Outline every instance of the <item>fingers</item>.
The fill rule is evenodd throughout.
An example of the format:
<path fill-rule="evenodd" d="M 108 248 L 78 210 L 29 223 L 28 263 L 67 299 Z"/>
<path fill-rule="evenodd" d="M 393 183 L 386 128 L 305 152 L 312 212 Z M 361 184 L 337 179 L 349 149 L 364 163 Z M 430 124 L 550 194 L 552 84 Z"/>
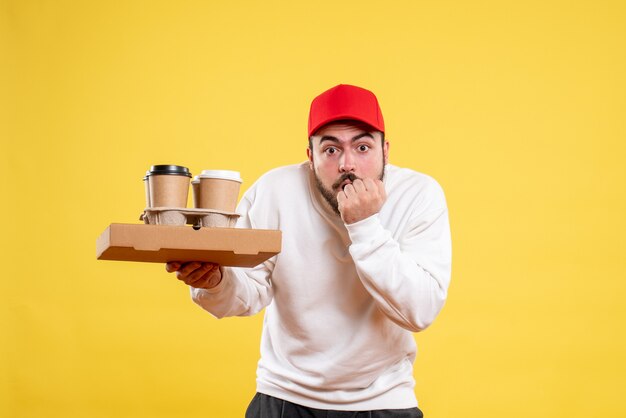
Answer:
<path fill-rule="evenodd" d="M 198 262 L 189 262 L 183 264 L 181 268 L 176 271 L 176 277 L 180 280 L 184 281 L 191 280 L 196 278 L 198 274 L 202 274 L 207 271 L 205 267 L 204 267 L 206 263 Z"/>
<path fill-rule="evenodd" d="M 192 287 L 209 289 L 216 286 L 221 282 L 222 276 L 219 264 L 208 262 L 187 262 L 173 261 L 166 263 L 166 271 L 170 273 L 175 273 L 177 279 Z"/>
<path fill-rule="evenodd" d="M 220 283 L 221 279 L 221 272 L 218 265 L 212 265 L 208 271 L 203 272 L 203 274 L 199 274 L 192 279 L 187 280 L 186 283 L 190 286 L 198 288 L 211 288 L 215 286 Z"/>
<path fill-rule="evenodd" d="M 215 286 L 221 282 L 221 272 L 220 267 L 218 264 L 207 262 L 168 262 L 165 269 L 169 272 L 175 272 L 176 278 L 188 285 L 198 288 L 210 288 Z"/>
<path fill-rule="evenodd" d="M 370 191 L 377 190 L 378 188 L 376 183 L 374 179 L 369 178 L 365 178 L 363 181 L 364 185 L 366 190 Z"/>
<path fill-rule="evenodd" d="M 176 270 L 176 277 L 180 280 L 184 280 L 192 273 L 201 266 L 202 262 L 185 262 L 187 263 L 182 263 L 180 267 Z"/>
<path fill-rule="evenodd" d="M 200 263 L 196 268 L 192 270 L 182 279 L 186 284 L 190 284 L 198 281 L 215 267 L 215 265 L 211 263 Z"/>
<path fill-rule="evenodd" d="M 167 262 L 165 267 L 167 272 L 171 273 L 176 271 L 180 268 L 181 264 L 180 262 L 174 261 L 172 262 Z"/>
<path fill-rule="evenodd" d="M 356 179 L 353 183 L 349 184 L 344 187 L 343 192 L 338 192 L 338 201 L 339 199 L 339 195 L 343 195 L 348 198 L 363 193 L 377 193 L 382 196 L 385 196 L 384 190 L 384 186 L 383 182 L 377 179 L 366 178 L 362 179 Z"/>
<path fill-rule="evenodd" d="M 365 178 L 363 181 L 366 188 L 368 192 L 371 192 L 377 194 L 383 202 L 386 200 L 386 192 L 383 181 L 377 179 Z"/>
<path fill-rule="evenodd" d="M 365 191 L 365 188 L 362 181 L 358 179 L 353 182 L 354 183 L 348 184 L 343 188 L 343 193 L 344 193 L 346 197 L 350 198 L 358 193 Z"/>
<path fill-rule="evenodd" d="M 347 224 L 351 224 L 359 221 L 379 212 L 386 199 L 386 194 L 383 182 L 379 179 L 366 178 L 362 179 L 355 179 L 352 183 L 345 186 L 344 189 L 337 194 L 338 209 L 342 219 Z"/>
<path fill-rule="evenodd" d="M 366 187 L 366 183 L 361 179 L 356 179 L 352 184 L 353 187 L 356 193 L 361 193 L 366 191 L 370 189 L 371 188 Z"/>

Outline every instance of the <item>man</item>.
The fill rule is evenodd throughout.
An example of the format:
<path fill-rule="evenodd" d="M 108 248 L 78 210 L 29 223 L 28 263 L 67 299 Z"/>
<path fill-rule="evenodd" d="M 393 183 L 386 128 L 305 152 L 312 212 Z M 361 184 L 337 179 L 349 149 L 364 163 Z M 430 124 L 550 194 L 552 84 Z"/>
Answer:
<path fill-rule="evenodd" d="M 389 143 L 384 138 L 384 122 L 377 99 L 371 91 L 348 85 L 338 85 L 316 97 L 310 107 L 308 161 L 302 164 L 278 168 L 265 174 L 246 192 L 239 205 L 239 227 L 282 230 L 282 252 L 254 269 L 220 267 L 210 263 L 168 263 L 166 268 L 191 287 L 192 300 L 217 317 L 252 315 L 266 308 L 257 374 L 257 393 L 247 410 L 246 417 L 349 416 L 386 417 L 422 417 L 414 393 L 413 365 L 416 349 L 412 333 L 423 330 L 432 323 L 444 304 L 450 279 L 451 247 L 447 208 L 443 192 L 438 183 L 429 176 L 388 164 Z"/>

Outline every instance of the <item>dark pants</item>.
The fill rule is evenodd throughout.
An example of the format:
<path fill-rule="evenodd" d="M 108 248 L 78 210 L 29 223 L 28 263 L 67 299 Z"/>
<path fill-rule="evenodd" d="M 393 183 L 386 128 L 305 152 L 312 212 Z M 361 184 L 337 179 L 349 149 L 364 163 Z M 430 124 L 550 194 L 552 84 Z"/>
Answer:
<path fill-rule="evenodd" d="M 263 394 L 257 393 L 252 400 L 246 411 L 245 418 L 423 418 L 423 414 L 418 408 L 378 410 L 368 411 L 347 411 L 325 410 L 311 408 L 299 405 L 280 399 Z"/>

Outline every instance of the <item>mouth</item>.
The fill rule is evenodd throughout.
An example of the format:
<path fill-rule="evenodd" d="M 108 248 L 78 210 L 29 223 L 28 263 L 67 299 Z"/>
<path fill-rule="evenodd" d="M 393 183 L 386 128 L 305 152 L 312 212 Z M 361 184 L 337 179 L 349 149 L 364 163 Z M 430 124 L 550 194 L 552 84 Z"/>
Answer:
<path fill-rule="evenodd" d="M 343 190 L 344 190 L 347 185 L 352 184 L 352 180 L 348 179 L 346 179 L 341 183 L 339 187 Z"/>
<path fill-rule="evenodd" d="M 350 174 L 345 174 L 334 184 L 333 185 L 333 189 L 336 190 L 340 190 L 338 189 L 344 190 L 345 188 L 348 184 L 352 184 L 358 177 L 352 173 L 348 173 Z"/>

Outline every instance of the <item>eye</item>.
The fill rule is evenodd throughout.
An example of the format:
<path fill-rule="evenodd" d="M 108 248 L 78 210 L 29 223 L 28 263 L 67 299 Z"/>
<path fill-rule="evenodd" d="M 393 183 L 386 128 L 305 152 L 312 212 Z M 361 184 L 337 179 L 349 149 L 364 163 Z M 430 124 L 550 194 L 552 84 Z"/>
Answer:
<path fill-rule="evenodd" d="M 365 152 L 369 150 L 370 148 L 370 146 L 365 144 L 362 144 L 358 146 L 358 150 L 361 152 Z"/>
<path fill-rule="evenodd" d="M 338 150 L 334 147 L 329 147 L 324 150 L 324 152 L 325 154 L 330 155 L 334 155 L 337 151 Z"/>

